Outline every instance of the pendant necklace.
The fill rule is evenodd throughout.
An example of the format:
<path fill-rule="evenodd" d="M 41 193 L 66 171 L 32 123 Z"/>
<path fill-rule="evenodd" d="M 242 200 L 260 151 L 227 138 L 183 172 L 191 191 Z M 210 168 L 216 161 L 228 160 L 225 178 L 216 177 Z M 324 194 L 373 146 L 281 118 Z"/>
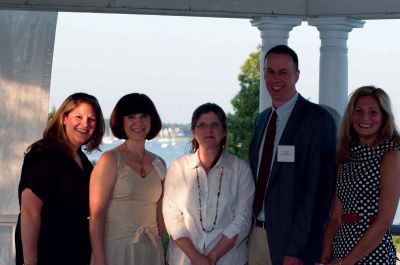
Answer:
<path fill-rule="evenodd" d="M 146 150 L 144 150 L 144 154 L 143 155 L 140 159 L 140 160 L 135 159 L 133 152 L 130 151 L 126 143 L 126 141 L 124 144 L 126 151 L 133 162 L 136 162 L 140 164 L 140 169 L 139 174 L 142 178 L 146 177 L 146 173 L 144 168 L 144 164 L 143 164 L 146 153 Z"/>

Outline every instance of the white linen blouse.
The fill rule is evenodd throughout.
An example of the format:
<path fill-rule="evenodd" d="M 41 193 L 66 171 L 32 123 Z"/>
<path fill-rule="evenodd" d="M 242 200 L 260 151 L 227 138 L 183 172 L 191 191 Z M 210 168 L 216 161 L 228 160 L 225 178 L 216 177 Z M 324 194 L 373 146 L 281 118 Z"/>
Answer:
<path fill-rule="evenodd" d="M 254 193 L 254 182 L 250 168 L 247 162 L 224 151 L 218 162 L 207 175 L 199 160 L 198 152 L 178 158 L 169 165 L 164 185 L 163 214 L 165 223 L 170 239 L 167 255 L 168 264 L 181 265 L 191 265 L 190 260 L 180 248 L 175 244 L 174 240 L 187 236 L 193 243 L 198 252 L 207 255 L 219 241 L 224 234 L 228 239 L 238 235 L 235 246 L 218 261 L 218 265 L 230 265 L 234 264 L 243 265 L 248 261 L 247 238 L 251 225 L 252 204 Z M 200 223 L 199 194 L 197 179 L 197 173 L 199 178 L 201 206 L 201 212 L 203 219 L 203 225 L 206 231 L 214 229 L 210 232 L 204 232 Z M 217 207 L 218 194 L 221 174 L 222 175 L 216 223 L 214 228 L 214 223 Z"/>

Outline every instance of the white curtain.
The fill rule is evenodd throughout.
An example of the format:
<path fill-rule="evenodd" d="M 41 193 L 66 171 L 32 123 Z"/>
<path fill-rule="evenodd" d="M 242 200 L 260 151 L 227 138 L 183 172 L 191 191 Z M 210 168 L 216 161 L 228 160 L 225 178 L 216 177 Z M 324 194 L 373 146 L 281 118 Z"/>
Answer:
<path fill-rule="evenodd" d="M 14 264 L 13 235 L 13 226 L 19 211 L 17 191 L 24 151 L 33 142 L 40 138 L 47 121 L 51 72 L 57 17 L 57 12 L 15 11 L 0 10 L 0 264 Z"/>

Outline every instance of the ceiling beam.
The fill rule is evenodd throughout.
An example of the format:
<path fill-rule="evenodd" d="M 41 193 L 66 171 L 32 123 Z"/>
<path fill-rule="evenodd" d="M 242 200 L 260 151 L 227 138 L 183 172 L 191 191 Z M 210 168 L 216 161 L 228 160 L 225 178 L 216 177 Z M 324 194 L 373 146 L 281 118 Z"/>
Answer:
<path fill-rule="evenodd" d="M 99 0 L 0 0 L 0 9 L 43 11 L 80 12 L 118 13 L 133 14 L 162 15 L 187 16 L 220 17 L 235 18 L 250 18 L 275 15 L 280 16 L 290 16 L 308 18 L 344 16 L 357 19 L 391 19 L 400 18 L 400 1 L 396 0 L 335 0 L 335 1 L 323 0 L 211 0 Z"/>

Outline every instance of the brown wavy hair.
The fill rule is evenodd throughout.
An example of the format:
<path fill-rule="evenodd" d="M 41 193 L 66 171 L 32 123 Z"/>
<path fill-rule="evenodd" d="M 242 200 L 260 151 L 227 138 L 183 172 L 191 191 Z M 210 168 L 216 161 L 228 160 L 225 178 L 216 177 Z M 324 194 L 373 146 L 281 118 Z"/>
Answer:
<path fill-rule="evenodd" d="M 336 157 L 337 163 L 340 165 L 346 162 L 350 157 L 350 149 L 351 145 L 359 143 L 359 137 L 352 124 L 352 115 L 357 101 L 360 97 L 367 96 L 371 96 L 376 99 L 382 112 L 383 118 L 382 126 L 379 131 L 379 134 L 374 145 L 381 143 L 384 139 L 390 139 L 398 143 L 400 142 L 400 137 L 394 120 L 394 116 L 392 111 L 390 98 L 383 89 L 372 86 L 362 86 L 353 92 L 350 96 L 344 113 L 339 131 L 338 146 Z"/>
<path fill-rule="evenodd" d="M 72 151 L 70 147 L 69 141 L 63 124 L 63 119 L 74 109 L 81 103 L 86 103 L 92 106 L 96 116 L 96 126 L 94 132 L 92 136 L 84 145 L 86 151 L 91 152 L 96 149 L 99 149 L 105 130 L 105 125 L 103 116 L 101 108 L 96 97 L 85 93 L 79 92 L 81 93 L 75 93 L 66 98 L 57 111 L 54 116 L 49 123 L 43 134 L 43 140 L 51 142 L 58 145 L 67 155 L 70 155 Z"/>

